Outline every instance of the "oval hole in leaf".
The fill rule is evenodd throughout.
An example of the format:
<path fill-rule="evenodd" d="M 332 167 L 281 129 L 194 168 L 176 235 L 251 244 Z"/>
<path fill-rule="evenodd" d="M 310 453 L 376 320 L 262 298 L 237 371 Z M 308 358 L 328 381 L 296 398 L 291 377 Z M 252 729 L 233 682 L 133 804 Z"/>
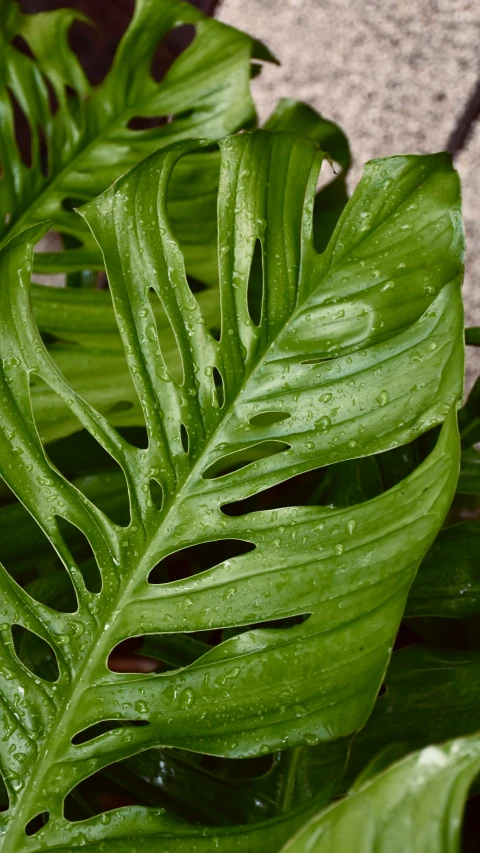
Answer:
<path fill-rule="evenodd" d="M 204 292 L 207 288 L 205 284 L 197 278 L 189 274 L 186 275 L 186 276 L 189 287 L 192 293 Z"/>
<path fill-rule="evenodd" d="M 213 367 L 213 375 L 214 381 L 218 402 L 219 408 L 223 408 L 225 398 L 223 377 L 220 371 L 217 367 Z"/>
<path fill-rule="evenodd" d="M 36 59 L 27 41 L 20 34 L 16 34 L 11 41 L 11 45 L 15 47 L 18 51 L 31 59 Z"/>
<path fill-rule="evenodd" d="M 59 671 L 57 659 L 53 648 L 45 640 L 22 625 L 15 623 L 11 626 L 12 638 L 16 656 L 26 668 L 36 676 L 44 680 L 52 682 L 56 682 L 59 677 Z"/>
<path fill-rule="evenodd" d="M 131 427 L 117 427 L 119 433 L 132 445 L 140 449 L 147 449 L 149 445 L 148 433 L 145 426 L 133 426 Z"/>
<path fill-rule="evenodd" d="M 54 88 L 49 78 L 43 73 L 42 78 L 48 93 L 49 109 L 52 116 L 54 116 L 58 110 L 59 104 L 57 96 Z"/>
<path fill-rule="evenodd" d="M 204 755 L 201 759 L 200 766 L 204 768 L 210 773 L 226 781 L 243 780 L 250 780 L 263 777 L 271 770 L 275 759 L 274 754 L 260 756 L 255 758 L 235 759 L 226 759 L 211 755 Z"/>
<path fill-rule="evenodd" d="M 67 480 L 72 474 L 72 467 L 75 462 L 81 470 L 77 449 L 80 456 L 83 452 L 87 457 L 86 464 L 91 465 L 91 470 L 99 468 L 109 470 L 116 475 L 117 502 L 123 498 L 123 507 L 128 507 L 127 526 L 130 522 L 129 499 L 127 483 L 123 470 L 118 463 L 83 426 L 76 416 L 50 386 L 34 373 L 30 375 L 30 392 L 35 422 L 47 457 Z M 91 481 L 76 481 L 77 488 L 95 503 L 91 488 Z M 102 509 L 108 516 L 108 506 L 104 505 Z M 96 463 L 90 463 L 87 459 L 94 459 Z M 122 511 L 122 518 L 126 514 Z M 86 438 L 87 433 L 91 438 Z"/>
<path fill-rule="evenodd" d="M 82 730 L 74 735 L 71 739 L 72 745 L 81 745 L 91 741 L 103 734 L 132 725 L 142 726 L 150 724 L 148 720 L 130 720 L 126 721 L 120 720 L 106 720 L 94 724 Z"/>
<path fill-rule="evenodd" d="M 150 673 L 162 668 L 158 659 L 141 653 L 142 641 L 142 637 L 131 637 L 117 644 L 111 652 L 108 658 L 107 665 L 111 672 L 126 673 Z"/>
<path fill-rule="evenodd" d="M 259 630 L 287 630 L 296 626 L 304 623 L 311 617 L 311 613 L 295 615 L 272 620 L 267 620 L 263 622 L 255 623 L 239 627 L 229 628 L 223 629 L 222 634 L 222 641 L 224 641 L 244 633 Z"/>
<path fill-rule="evenodd" d="M 50 170 L 49 150 L 48 149 L 47 140 L 43 129 L 40 125 L 38 128 L 39 144 L 39 149 L 40 167 L 43 175 L 46 179 L 48 177 Z"/>
<path fill-rule="evenodd" d="M 161 511 L 163 504 L 163 491 L 162 487 L 158 481 L 152 478 L 149 483 L 150 493 L 151 499 L 154 506 L 158 511 Z"/>
<path fill-rule="evenodd" d="M 259 238 L 257 238 L 255 245 L 250 268 L 247 291 L 247 301 L 249 314 L 251 319 L 255 326 L 259 327 L 261 319 L 264 287 L 263 286 L 263 255 L 262 244 Z"/>
<path fill-rule="evenodd" d="M 182 423 L 180 428 L 181 440 L 183 449 L 186 455 L 189 451 L 189 438 L 187 430 L 184 424 Z"/>
<path fill-rule="evenodd" d="M 283 421 L 291 417 L 290 412 L 274 411 L 264 411 L 253 416 L 249 419 L 249 423 L 253 426 L 269 426 Z"/>
<path fill-rule="evenodd" d="M 25 828 L 25 834 L 28 836 L 32 836 L 36 834 L 48 823 L 49 819 L 49 812 L 45 811 L 38 814 L 30 820 L 27 824 Z"/>
<path fill-rule="evenodd" d="M 192 24 L 185 23 L 177 26 L 168 32 L 156 47 L 152 59 L 150 72 L 152 77 L 156 82 L 160 82 L 174 62 L 194 41 L 196 34 L 196 27 Z"/>
<path fill-rule="evenodd" d="M 131 788 L 128 784 L 122 784 L 125 780 L 125 774 L 123 770 L 123 763 L 111 765 L 101 771 L 90 776 L 82 781 L 71 790 L 64 801 L 64 816 L 66 820 L 74 822 L 118 808 L 139 805 L 144 806 L 159 805 L 159 802 L 153 802 L 142 795 L 144 787 L 143 779 L 135 775 Z"/>
<path fill-rule="evenodd" d="M 31 168 L 32 164 L 32 132 L 30 123 L 12 89 L 7 86 L 7 90 L 11 103 L 13 115 L 15 140 L 22 162 L 27 168 Z"/>
<path fill-rule="evenodd" d="M 88 498 L 115 523 L 121 526 L 128 526 L 130 517 L 128 490 L 123 472 L 116 462 L 91 435 L 86 429 L 74 434 L 58 440 L 48 445 L 48 457 L 53 465 Z M 128 441 L 132 433 L 136 433 L 137 427 L 122 431 Z"/>
<path fill-rule="evenodd" d="M 8 810 L 9 806 L 9 799 L 8 792 L 6 788 L 4 778 L 2 773 L 0 770 L 0 813 Z"/>
<path fill-rule="evenodd" d="M 65 519 L 58 516 L 56 516 L 57 525 L 64 542 L 81 573 L 87 590 L 95 594 L 100 594 L 102 587 L 102 578 L 92 548 L 85 534 L 77 527 Z"/>
<path fill-rule="evenodd" d="M 158 667 L 162 672 L 190 665 L 204 655 L 212 645 L 209 640 L 213 632 L 205 632 L 196 632 L 194 636 L 182 633 L 168 634 L 151 634 L 131 639 L 127 642 L 137 641 L 136 651 L 150 659 L 158 662 Z M 118 652 L 118 645 L 114 651 Z M 138 671 L 138 669 L 130 671 Z M 208 636 L 203 636 L 204 633 Z"/>
<path fill-rule="evenodd" d="M 128 121 L 127 126 L 128 129 L 138 131 L 156 128 L 171 123 L 172 117 L 167 115 L 156 117 L 149 117 L 135 116 Z"/>
<path fill-rule="evenodd" d="M 256 546 L 251 542 L 238 539 L 222 539 L 220 540 L 211 540 L 186 547 L 172 553 L 162 559 L 151 571 L 148 578 L 149 583 L 156 584 L 181 580 L 212 568 L 226 561 L 250 552 L 254 550 Z"/>
<path fill-rule="evenodd" d="M 50 541 L 37 523 L 19 501 L 0 509 L 0 523 L 1 561 L 6 570 L 16 581 L 35 600 L 51 607 L 59 612 L 74 613 L 78 606 L 73 584 L 63 563 Z"/>
<path fill-rule="evenodd" d="M 291 445 L 285 442 L 276 440 L 261 442 L 244 449 L 222 456 L 206 469 L 202 475 L 203 479 L 214 479 L 234 472 L 262 459 L 272 456 L 290 449 Z"/>

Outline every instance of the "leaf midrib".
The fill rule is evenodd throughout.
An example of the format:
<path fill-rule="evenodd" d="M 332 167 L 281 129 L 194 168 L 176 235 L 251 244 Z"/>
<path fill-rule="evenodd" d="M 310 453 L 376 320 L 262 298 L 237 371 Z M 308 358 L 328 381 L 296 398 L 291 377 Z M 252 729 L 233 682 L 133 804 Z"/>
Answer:
<path fill-rule="evenodd" d="M 38 219 L 32 213 L 49 194 L 65 175 L 74 170 L 83 157 L 103 139 L 108 137 L 116 127 L 123 126 L 133 112 L 141 112 L 149 102 L 148 98 L 139 108 L 129 105 L 110 122 L 104 126 L 100 132 L 83 147 L 75 155 L 54 177 L 46 179 L 41 190 L 31 200 L 27 208 L 16 219 L 12 218 L 9 229 L 0 240 L 0 252 L 9 240 L 30 224 L 38 224 Z M 94 103 L 94 98 L 100 93 L 105 80 L 92 93 L 87 105 Z M 162 87 L 163 79 L 158 85 Z M 83 131 L 86 131 L 86 121 Z M 34 169 L 34 165 L 28 170 Z"/>

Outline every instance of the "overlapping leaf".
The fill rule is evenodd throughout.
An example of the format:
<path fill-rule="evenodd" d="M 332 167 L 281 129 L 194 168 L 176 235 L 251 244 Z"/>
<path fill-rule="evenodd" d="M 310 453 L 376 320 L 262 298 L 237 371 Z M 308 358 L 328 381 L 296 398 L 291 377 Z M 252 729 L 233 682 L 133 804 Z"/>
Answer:
<path fill-rule="evenodd" d="M 480 456 L 476 445 L 480 436 L 480 381 L 478 378 L 459 414 L 459 424 L 462 447 L 460 473 L 454 502 L 452 506 L 448 525 L 439 534 L 422 564 L 409 596 L 407 614 L 412 616 L 445 617 L 464 619 L 476 615 L 480 610 L 479 578 L 480 510 L 479 506 L 480 486 Z M 466 329 L 466 344 L 475 345 L 477 329 Z"/>
<path fill-rule="evenodd" d="M 183 258 L 167 217 L 167 186 L 176 161 L 192 150 L 193 143 L 178 143 L 142 163 L 82 212 L 104 255 L 118 327 L 148 433 L 148 448 L 137 449 L 69 386 L 45 349 L 32 318 L 29 299 L 30 251 L 40 232 L 34 228 L 10 241 L 1 256 L 0 335 L 2 362 L 0 458 L 2 476 L 40 526 L 63 561 L 76 594 L 78 609 L 66 614 L 34 600 L 5 570 L 1 572 L 3 644 L 1 765 L 11 806 L 2 818 L 4 849 L 30 851 L 53 848 L 131 849 L 133 835 L 139 850 L 183 849 L 202 833 L 164 815 L 132 807 L 76 825 L 63 817 L 64 796 L 94 772 L 158 744 L 237 758 L 348 736 L 364 724 L 381 683 L 414 572 L 447 512 L 459 469 L 454 410 L 461 390 L 463 358 L 460 293 L 462 245 L 457 178 L 446 156 L 396 158 L 370 163 L 323 256 L 316 253 L 312 241 L 312 212 L 320 155 L 314 143 L 291 135 L 256 132 L 223 141 L 219 197 L 220 341 L 211 333 L 186 279 Z M 419 467 L 386 492 L 369 501 L 339 509 L 311 505 L 249 511 L 240 502 L 283 481 L 332 463 L 389 449 L 414 438 L 446 418 L 435 448 Z M 45 381 L 123 470 L 129 491 L 130 523 L 123 527 L 113 521 L 47 459 L 32 416 L 29 379 L 33 375 Z M 227 628 L 229 637 L 185 667 L 146 675 L 112 672 L 105 663 L 113 648 L 128 637 L 201 632 Z M 162 571 L 163 559 L 187 546 L 235 541 L 242 554 L 175 581 Z M 11 630 L 16 624 L 48 643 L 58 662 L 59 678 L 52 683 L 31 672 L 19 657 Z M 91 593 L 63 532 L 62 518 L 87 538 L 101 576 L 101 591 Z M 170 324 L 184 375 L 171 376 L 162 346 L 162 328 Z M 229 831 L 227 849 L 252 849 L 247 833 Z M 25 827 L 39 813 L 48 813 L 49 821 L 35 836 L 25 836 Z M 101 721 L 113 721 L 113 729 L 97 736 L 76 737 Z M 250 275 L 257 245 L 262 257 L 261 275 Z M 152 482 L 162 489 L 163 501 L 153 500 Z M 265 826 L 263 838 L 276 838 Z"/>
<path fill-rule="evenodd" d="M 31 290 L 35 318 L 55 362 L 74 389 L 117 426 L 142 425 L 143 419 L 126 364 L 110 298 L 107 293 L 85 288 L 52 289 L 34 285 Z M 175 164 L 167 191 L 168 214 L 175 235 L 180 241 L 187 271 L 213 290 L 218 286 L 217 240 L 217 215 L 216 202 L 218 190 L 220 155 L 218 150 L 194 153 Z M 291 131 L 317 142 L 342 169 L 335 179 L 337 202 L 330 205 L 331 183 L 317 195 L 314 208 L 314 231 L 321 230 L 323 242 L 327 242 L 346 201 L 345 176 L 350 164 L 348 142 L 340 129 L 304 104 L 283 99 L 266 124 L 277 130 Z M 32 402 L 36 420 L 42 439 L 49 441 L 79 430 L 79 422 L 46 385 L 37 383 L 33 388 Z M 217 329 L 220 323 L 218 294 L 203 289 L 196 296 L 209 329 Z M 172 360 L 179 360 L 172 334 L 168 337 L 168 327 L 157 310 L 157 324 L 161 324 L 162 342 Z M 94 368 L 100 359 L 103 367 L 101 374 Z"/>
<path fill-rule="evenodd" d="M 431 746 L 409 756 L 377 776 L 363 787 L 316 817 L 283 848 L 284 853 L 328 853 L 339 850 L 349 853 L 360 850 L 364 853 L 427 853 L 452 853 L 459 850 L 461 819 L 469 787 L 480 768 L 480 738 L 476 737 L 455 740 L 441 746 Z"/>
<path fill-rule="evenodd" d="M 480 729 L 479 696 L 480 655 L 478 651 L 460 652 L 430 649 L 420 646 L 413 646 L 394 653 L 385 680 L 386 690 L 378 697 L 373 711 L 366 726 L 353 740 L 346 781 L 349 785 L 373 761 L 383 754 L 398 757 L 412 750 L 449 739 L 474 733 Z"/>

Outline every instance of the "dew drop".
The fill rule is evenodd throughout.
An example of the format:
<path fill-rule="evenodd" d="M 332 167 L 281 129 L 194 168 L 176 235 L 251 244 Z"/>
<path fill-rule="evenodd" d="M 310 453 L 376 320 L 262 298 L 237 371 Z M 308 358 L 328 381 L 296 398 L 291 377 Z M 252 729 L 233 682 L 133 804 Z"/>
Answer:
<path fill-rule="evenodd" d="M 379 405 L 381 407 L 385 406 L 388 404 L 389 400 L 389 396 L 387 390 L 383 390 L 376 399 L 376 401 Z"/>
<path fill-rule="evenodd" d="M 327 431 L 330 429 L 331 425 L 331 419 L 327 416 L 323 416 L 315 422 L 315 426 L 320 430 L 323 431 Z"/>
<path fill-rule="evenodd" d="M 151 342 L 155 342 L 156 338 L 156 329 L 154 325 L 152 324 L 148 324 L 145 331 L 147 337 Z"/>
<path fill-rule="evenodd" d="M 179 699 L 179 703 L 181 708 L 187 709 L 193 705 L 195 700 L 195 696 L 194 691 L 190 688 L 186 688 L 180 695 Z"/>

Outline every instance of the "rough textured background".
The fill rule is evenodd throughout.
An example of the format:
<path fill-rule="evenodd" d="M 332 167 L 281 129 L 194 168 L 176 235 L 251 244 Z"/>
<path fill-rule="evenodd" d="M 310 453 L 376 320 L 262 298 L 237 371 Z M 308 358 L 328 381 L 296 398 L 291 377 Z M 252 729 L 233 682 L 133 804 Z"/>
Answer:
<path fill-rule="evenodd" d="M 362 163 L 371 158 L 398 153 L 421 153 L 443 149 L 480 75 L 480 0 L 294 0 L 223 0 L 217 15 L 220 20 L 247 31 L 265 42 L 282 63 L 281 68 L 266 65 L 253 84 L 260 117 L 265 119 L 280 96 L 288 96 L 306 101 L 326 116 L 340 123 L 350 139 L 354 161 L 352 184 L 359 180 Z M 464 211 L 467 235 L 467 269 L 464 295 L 468 323 L 480 325 L 480 128 L 478 121 L 468 143 L 455 160 L 463 181 Z"/>

